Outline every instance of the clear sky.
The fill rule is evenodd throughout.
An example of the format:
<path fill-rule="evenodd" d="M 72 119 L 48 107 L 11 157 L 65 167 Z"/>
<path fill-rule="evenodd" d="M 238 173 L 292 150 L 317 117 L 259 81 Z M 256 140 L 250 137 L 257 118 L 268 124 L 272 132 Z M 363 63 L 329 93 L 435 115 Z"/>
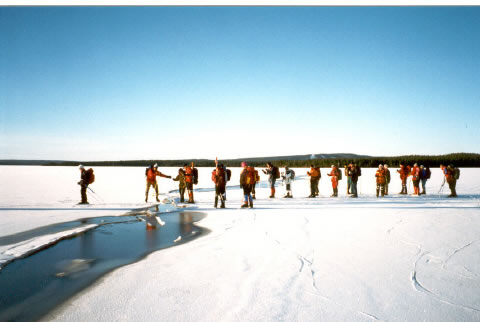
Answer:
<path fill-rule="evenodd" d="M 0 7 L 0 158 L 82 160 L 225 158 L 342 152 L 374 155 L 437 154 L 456 152 L 480 152 L 480 7 L 98 7 Z"/>

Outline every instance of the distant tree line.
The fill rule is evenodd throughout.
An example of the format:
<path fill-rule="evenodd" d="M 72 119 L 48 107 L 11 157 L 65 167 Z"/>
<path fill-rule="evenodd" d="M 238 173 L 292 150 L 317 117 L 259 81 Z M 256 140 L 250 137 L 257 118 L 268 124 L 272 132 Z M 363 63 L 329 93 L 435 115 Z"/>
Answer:
<path fill-rule="evenodd" d="M 378 167 L 379 164 L 387 164 L 391 167 L 397 167 L 402 163 L 409 165 L 416 163 L 432 168 L 437 167 L 441 164 L 447 165 L 452 164 L 458 167 L 480 167 L 480 154 L 472 153 L 454 153 L 445 155 L 412 155 L 389 157 L 373 157 L 354 159 L 330 158 L 306 160 L 279 160 L 271 162 L 276 166 L 281 167 L 287 166 L 297 168 L 308 167 L 312 164 L 322 167 L 329 167 L 332 165 L 343 166 L 348 164 L 354 162 L 361 167 Z M 201 160 L 142 160 L 120 161 L 101 161 L 83 162 L 73 161 L 51 162 L 44 165 L 50 166 L 75 166 L 81 163 L 87 166 L 117 166 L 132 167 L 143 166 L 147 167 L 148 165 L 157 163 L 161 167 L 181 167 L 186 163 L 190 164 L 193 161 L 196 167 L 214 167 L 216 163 L 212 160 L 201 159 Z M 241 161 L 237 160 L 221 160 L 219 161 L 228 167 L 239 167 Z M 264 167 L 267 161 L 249 161 L 248 163 L 256 167 Z"/>

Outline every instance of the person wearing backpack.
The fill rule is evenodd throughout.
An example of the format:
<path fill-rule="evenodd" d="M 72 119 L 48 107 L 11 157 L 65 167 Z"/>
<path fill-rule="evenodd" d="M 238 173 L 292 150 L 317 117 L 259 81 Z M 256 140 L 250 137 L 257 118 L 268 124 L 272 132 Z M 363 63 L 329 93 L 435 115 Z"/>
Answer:
<path fill-rule="evenodd" d="M 247 162 L 242 162 L 241 165 L 243 169 L 242 170 L 240 174 L 240 186 L 243 190 L 244 196 L 244 201 L 241 207 L 242 208 L 246 208 L 248 207 L 253 208 L 253 199 L 251 194 L 253 185 L 254 185 L 255 181 L 255 171 L 254 167 L 248 166 Z"/>
<path fill-rule="evenodd" d="M 420 167 L 420 179 L 422 186 L 422 192 L 419 194 L 426 194 L 426 188 L 425 188 L 427 180 L 430 179 L 431 173 L 429 167 L 424 167 L 422 164 Z"/>
<path fill-rule="evenodd" d="M 387 164 L 384 164 L 383 166 L 385 173 L 386 178 L 385 187 L 385 195 L 388 195 L 388 187 L 391 180 L 391 174 Z"/>
<path fill-rule="evenodd" d="M 330 196 L 333 197 L 338 197 L 338 186 L 339 178 L 341 175 L 341 173 L 339 169 L 334 165 L 332 165 L 332 169 L 330 173 L 326 175 L 333 177 L 331 179 L 333 191 L 333 194 Z"/>
<path fill-rule="evenodd" d="M 218 204 L 218 200 L 220 197 L 221 204 L 220 208 L 225 208 L 225 202 L 224 197 L 227 179 L 225 169 L 221 166 L 217 164 L 216 168 L 212 171 L 212 181 L 214 182 L 215 186 L 215 194 L 214 207 L 217 208 Z"/>
<path fill-rule="evenodd" d="M 286 166 L 284 175 L 282 175 L 282 178 L 286 186 L 286 196 L 285 194 L 284 198 L 293 198 L 293 196 L 291 190 L 291 184 L 294 180 L 295 176 L 295 171 L 288 168 L 290 167 Z"/>
<path fill-rule="evenodd" d="M 309 198 L 314 198 L 319 195 L 319 191 L 318 187 L 321 176 L 320 168 L 315 166 L 312 163 L 310 166 L 310 171 L 307 171 L 307 175 L 310 176 L 310 188 L 311 192 L 310 196 L 307 197 Z"/>
<path fill-rule="evenodd" d="M 275 186 L 276 178 L 277 180 L 280 176 L 278 168 L 271 163 L 269 161 L 267 164 L 267 169 L 262 170 L 265 175 L 266 173 L 269 177 L 269 181 L 271 192 L 271 196 L 270 194 L 269 198 L 275 198 Z"/>
<path fill-rule="evenodd" d="M 452 165 L 448 165 L 446 169 L 446 174 L 445 174 L 447 182 L 451 191 L 451 194 L 447 197 L 457 197 L 456 188 L 456 182 L 459 178 L 460 172 L 460 170 Z"/>
<path fill-rule="evenodd" d="M 78 168 L 79 168 L 81 174 L 81 178 L 79 182 L 78 183 L 81 187 L 81 202 L 77 203 L 79 204 L 89 204 L 86 191 L 87 191 L 88 185 L 94 182 L 94 176 L 93 169 L 89 168 L 91 169 L 85 170 L 84 166 L 80 164 Z"/>
<path fill-rule="evenodd" d="M 350 173 L 351 178 L 352 182 L 351 188 L 352 198 L 358 198 L 357 188 L 357 184 L 359 176 L 360 174 L 361 176 L 360 168 L 355 165 L 357 164 L 353 163 L 349 171 Z"/>
<path fill-rule="evenodd" d="M 156 201 L 159 202 L 158 195 L 159 194 L 158 189 L 158 185 L 156 179 L 157 175 L 158 176 L 171 179 L 171 176 L 166 175 L 158 171 L 158 166 L 159 165 L 155 164 L 147 168 L 145 173 L 146 177 L 146 185 L 145 202 L 148 202 L 148 198 L 149 190 L 151 186 L 155 189 L 156 197 Z"/>
<path fill-rule="evenodd" d="M 255 182 L 252 187 L 252 197 L 255 201 L 256 197 L 256 187 L 257 183 L 261 182 L 260 181 L 260 177 L 258 172 L 259 171 L 255 169 Z"/>
<path fill-rule="evenodd" d="M 179 182 L 179 186 L 180 202 L 184 203 L 184 197 L 186 185 L 185 180 L 185 174 L 183 169 L 179 167 L 178 174 L 175 178 L 171 179 L 174 181 L 178 181 Z"/>
<path fill-rule="evenodd" d="M 379 197 L 379 193 L 381 193 L 381 196 L 384 197 L 385 193 L 386 174 L 384 169 L 383 165 L 380 164 L 377 171 L 376 172 L 375 176 L 376 178 L 376 195 L 377 199 Z"/>
<path fill-rule="evenodd" d="M 185 175 L 185 181 L 188 195 L 189 199 L 188 199 L 187 203 L 194 203 L 193 186 L 195 180 L 193 166 L 189 166 L 188 164 L 184 164 L 184 167 L 183 167 Z"/>

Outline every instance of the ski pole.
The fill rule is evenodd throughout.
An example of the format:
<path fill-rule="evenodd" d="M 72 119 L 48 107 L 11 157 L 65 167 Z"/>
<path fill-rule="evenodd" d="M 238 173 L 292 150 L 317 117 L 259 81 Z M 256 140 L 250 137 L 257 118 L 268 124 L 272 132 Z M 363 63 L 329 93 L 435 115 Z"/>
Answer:
<path fill-rule="evenodd" d="M 446 181 L 445 176 L 442 184 L 439 190 L 438 194 L 440 194 L 443 190 L 443 189 Z"/>
<path fill-rule="evenodd" d="M 102 202 L 104 202 L 103 198 L 102 198 L 94 191 L 87 185 L 87 187 L 93 194 L 97 199 L 98 200 Z"/>

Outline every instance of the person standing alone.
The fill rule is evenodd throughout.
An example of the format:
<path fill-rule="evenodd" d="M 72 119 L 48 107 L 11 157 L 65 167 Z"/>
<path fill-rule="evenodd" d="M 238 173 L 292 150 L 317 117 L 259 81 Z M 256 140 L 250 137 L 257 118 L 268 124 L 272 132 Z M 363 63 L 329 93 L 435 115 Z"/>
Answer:
<path fill-rule="evenodd" d="M 81 178 L 79 182 L 78 183 L 81 187 L 81 202 L 78 204 L 89 204 L 87 197 L 86 190 L 87 192 L 88 185 L 94 182 L 94 176 L 93 169 L 89 168 L 91 169 L 85 170 L 84 166 L 80 164 L 79 167 L 78 167 L 81 173 Z"/>

